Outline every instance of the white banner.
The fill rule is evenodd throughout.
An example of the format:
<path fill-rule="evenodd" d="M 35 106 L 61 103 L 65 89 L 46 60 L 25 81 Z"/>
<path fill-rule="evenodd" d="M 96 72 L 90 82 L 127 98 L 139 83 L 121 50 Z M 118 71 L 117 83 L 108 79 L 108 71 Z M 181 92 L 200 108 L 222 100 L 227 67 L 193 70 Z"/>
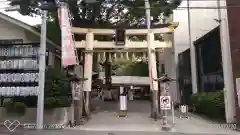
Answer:
<path fill-rule="evenodd" d="M 120 96 L 120 110 L 127 110 L 127 96 Z"/>
<path fill-rule="evenodd" d="M 70 23 L 69 13 L 67 7 L 61 7 L 58 11 L 59 25 L 60 23 L 61 30 L 62 50 L 62 65 L 65 67 L 71 65 L 76 65 L 77 63 L 76 59 L 75 48 L 72 33 L 71 29 L 72 27 Z"/>

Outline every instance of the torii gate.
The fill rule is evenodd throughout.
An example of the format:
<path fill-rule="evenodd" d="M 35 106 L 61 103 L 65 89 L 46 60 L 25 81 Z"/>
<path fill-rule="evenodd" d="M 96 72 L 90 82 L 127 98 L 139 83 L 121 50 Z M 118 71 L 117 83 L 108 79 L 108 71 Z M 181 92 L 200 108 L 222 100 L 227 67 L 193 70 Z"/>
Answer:
<path fill-rule="evenodd" d="M 77 34 L 86 34 L 86 41 L 75 41 L 75 47 L 85 49 L 84 72 L 84 78 L 88 78 L 89 79 L 84 82 L 83 89 L 85 91 L 91 91 L 92 81 L 92 75 L 93 55 L 94 49 L 104 49 L 102 48 L 109 49 L 133 49 L 137 50 L 142 49 L 146 49 L 146 52 L 148 52 L 149 77 L 150 83 L 150 88 L 152 92 L 153 95 L 152 100 L 152 105 L 151 117 L 156 118 L 154 117 L 158 117 L 158 109 L 159 111 L 158 104 L 158 81 L 156 81 L 157 77 L 156 55 L 156 53 L 155 55 L 156 49 L 171 48 L 172 46 L 172 42 L 170 41 L 165 42 L 155 41 L 154 36 L 154 34 L 161 34 L 172 33 L 176 27 L 177 27 L 178 23 L 173 23 L 170 27 L 153 29 L 126 29 L 126 36 L 133 35 L 143 35 L 147 36 L 147 41 L 131 41 L 126 38 L 125 45 L 121 46 L 115 44 L 115 41 L 98 41 L 94 40 L 94 34 L 101 35 L 114 35 L 116 30 L 114 29 L 96 29 L 82 28 L 72 27 L 72 33 Z"/>
<path fill-rule="evenodd" d="M 158 82 L 154 80 L 157 78 L 156 59 L 156 54 L 155 56 L 156 49 L 171 48 L 172 46 L 172 42 L 170 41 L 163 42 L 154 40 L 154 34 L 161 34 L 172 33 L 177 24 L 173 23 L 174 28 L 170 27 L 162 28 L 158 28 L 147 30 L 149 29 L 126 29 L 126 36 L 135 35 L 146 35 L 147 37 L 147 41 L 131 41 L 126 38 L 126 44 L 123 46 L 115 45 L 115 41 L 98 41 L 94 40 L 94 34 L 99 35 L 115 35 L 115 29 L 98 29 L 84 28 L 72 27 L 72 33 L 77 34 L 86 34 L 86 40 L 82 41 L 75 41 L 75 47 L 78 48 L 85 49 L 84 78 L 88 78 L 88 79 L 84 84 L 84 88 L 82 88 L 86 91 L 91 91 L 92 79 L 92 74 L 93 54 L 96 48 L 97 49 L 118 49 L 129 50 L 133 49 L 136 50 L 140 50 L 147 49 L 144 51 L 148 52 L 149 62 L 149 74 L 151 90 L 158 90 Z M 100 52 L 102 51 L 98 51 L 96 52 Z"/>

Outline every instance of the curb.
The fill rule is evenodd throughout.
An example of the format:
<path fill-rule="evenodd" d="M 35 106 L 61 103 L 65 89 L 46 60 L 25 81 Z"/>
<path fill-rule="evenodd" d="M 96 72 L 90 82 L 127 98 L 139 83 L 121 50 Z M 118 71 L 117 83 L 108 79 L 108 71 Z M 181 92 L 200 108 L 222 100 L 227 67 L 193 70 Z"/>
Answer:
<path fill-rule="evenodd" d="M 35 128 L 31 128 L 29 127 L 28 129 L 27 125 L 21 124 L 17 125 L 14 126 L 17 126 L 16 129 L 21 128 L 19 129 L 33 130 L 37 130 Z M 53 129 L 49 128 L 50 129 L 43 129 L 46 130 L 59 130 L 64 129 L 67 127 L 65 126 L 61 127 L 63 128 L 51 128 Z M 0 127 L 6 127 L 4 128 L 9 129 L 3 124 L 5 123 L 0 123 Z"/>
<path fill-rule="evenodd" d="M 18 125 L 17 124 L 17 128 L 24 128 L 24 125 L 22 124 Z M 0 127 L 7 127 L 3 124 L 5 123 L 0 123 Z"/>
<path fill-rule="evenodd" d="M 237 128 L 233 130 L 236 130 L 234 131 L 240 132 L 240 128 Z"/>
<path fill-rule="evenodd" d="M 0 123 L 0 127 L 5 127 L 4 123 Z"/>

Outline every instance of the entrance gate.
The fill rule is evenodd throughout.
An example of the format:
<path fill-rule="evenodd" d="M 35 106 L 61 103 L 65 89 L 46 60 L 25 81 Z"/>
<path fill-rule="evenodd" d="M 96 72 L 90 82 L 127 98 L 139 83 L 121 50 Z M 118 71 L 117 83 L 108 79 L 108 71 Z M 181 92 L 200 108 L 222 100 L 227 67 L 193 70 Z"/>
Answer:
<path fill-rule="evenodd" d="M 94 35 L 115 35 L 115 29 L 100 29 L 82 28 L 72 27 L 72 33 L 77 34 L 86 34 L 86 40 L 80 41 L 75 41 L 75 47 L 79 49 L 84 49 L 84 76 L 83 78 L 87 78 L 87 80 L 83 82 L 83 90 L 90 93 L 92 86 L 92 76 L 93 54 L 95 52 L 99 53 L 108 52 L 118 53 L 129 52 L 139 52 L 148 53 L 149 76 L 149 80 L 150 88 L 152 92 L 153 96 L 152 97 L 152 101 L 158 101 L 158 90 L 159 90 L 158 86 L 157 75 L 156 56 L 156 52 L 162 51 L 165 48 L 172 48 L 172 44 L 171 40 L 162 42 L 163 41 L 156 41 L 154 38 L 155 34 L 164 34 L 173 32 L 173 28 L 175 28 L 177 24 L 173 24 L 168 27 L 152 29 L 148 30 L 148 29 L 125 29 L 126 37 L 131 36 L 139 35 L 143 35 L 147 37 L 147 41 L 131 41 L 126 38 L 125 45 L 118 45 L 113 41 L 100 41 L 94 40 Z M 152 112 L 151 116 L 155 116 L 159 110 L 158 106 L 158 102 L 152 102 Z"/>

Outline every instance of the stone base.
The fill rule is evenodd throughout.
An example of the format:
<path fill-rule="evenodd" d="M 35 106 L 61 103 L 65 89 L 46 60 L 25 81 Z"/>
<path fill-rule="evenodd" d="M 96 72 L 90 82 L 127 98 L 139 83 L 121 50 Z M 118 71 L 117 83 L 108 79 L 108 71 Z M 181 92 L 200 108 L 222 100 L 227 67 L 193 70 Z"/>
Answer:
<path fill-rule="evenodd" d="M 163 125 L 161 129 L 163 130 L 161 131 L 171 131 L 172 130 L 172 126 L 167 125 Z"/>
<path fill-rule="evenodd" d="M 122 117 L 127 117 L 127 110 L 120 110 L 119 113 L 119 115 L 117 116 Z"/>
<path fill-rule="evenodd" d="M 190 117 L 186 116 L 181 116 L 178 118 L 183 118 L 188 119 Z"/>

